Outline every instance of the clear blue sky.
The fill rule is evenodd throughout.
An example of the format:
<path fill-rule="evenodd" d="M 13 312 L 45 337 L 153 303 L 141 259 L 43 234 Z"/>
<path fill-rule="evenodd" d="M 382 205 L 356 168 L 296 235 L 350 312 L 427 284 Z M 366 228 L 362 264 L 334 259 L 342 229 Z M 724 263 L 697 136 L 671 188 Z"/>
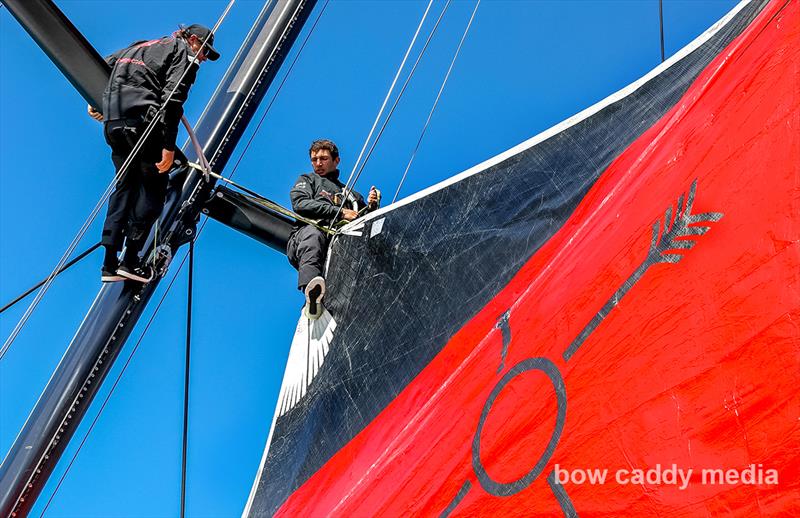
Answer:
<path fill-rule="evenodd" d="M 493 1 L 484 0 L 404 187 L 405 196 L 458 173 L 529 138 L 636 80 L 660 63 L 658 0 Z M 264 448 L 287 355 L 302 300 L 295 288 L 295 274 L 285 257 L 211 220 L 196 243 L 187 506 L 189 516 L 238 516 L 244 506 Z M 4 8 L 0 10 L 0 306 L 49 273 L 114 175 L 100 125 L 85 115 L 85 103 Z M 307 148 L 312 139 L 335 139 L 342 153 L 342 171 L 349 173 L 427 3 L 426 1 L 331 1 L 233 178 L 276 201 L 288 204 L 288 190 L 299 173 L 308 171 Z M 175 516 L 179 513 L 186 288 L 185 267 L 44 516 Z M 99 251 L 59 278 L 0 365 L 0 454 L 4 457 L 99 289 Z M 474 4 L 454 1 L 358 184 L 360 192 L 378 184 L 387 204 L 395 190 Z M 178 23 L 214 23 L 228 2 L 221 0 L 59 1 L 59 6 L 102 55 L 140 39 L 172 33 Z M 202 67 L 185 107 L 188 120 L 196 121 L 263 3 L 239 0 L 217 34 L 216 45 L 224 57 Z M 668 56 L 696 37 L 735 5 L 735 0 L 664 0 L 665 45 Z M 31 514 L 38 517 L 161 296 L 185 253 L 183 248 L 177 258 Z M 0 316 L 3 342 L 26 307 L 28 300 Z M 82 250 L 99 240 L 100 217 L 77 249 Z M 436 1 L 419 40 L 420 45 L 444 4 Z M 224 175 L 229 175 L 244 146 L 240 145 Z M 319 2 L 311 21 L 325 3 Z"/>

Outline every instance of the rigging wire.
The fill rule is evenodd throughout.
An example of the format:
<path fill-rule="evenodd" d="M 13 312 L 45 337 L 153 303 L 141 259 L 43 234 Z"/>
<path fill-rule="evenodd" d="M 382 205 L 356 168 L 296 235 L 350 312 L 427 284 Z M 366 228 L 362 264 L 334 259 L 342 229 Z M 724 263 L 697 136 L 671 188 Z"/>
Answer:
<path fill-rule="evenodd" d="M 248 150 L 272 106 L 292 71 L 298 59 L 315 29 L 322 15 L 329 4 L 330 0 L 326 0 L 299 49 L 292 61 L 286 73 L 283 77 L 279 85 L 267 106 L 259 121 L 234 166 L 229 177 L 232 178 L 236 171 L 240 163 Z"/>
<path fill-rule="evenodd" d="M 126 159 L 81 227 L 51 273 L 45 281 L 43 285 L 16 325 L 0 350 L 0 361 L 2 359 L 52 284 L 58 272 L 62 268 L 81 240 L 111 194 L 116 184 L 123 176 L 148 137 L 152 132 L 165 108 L 170 101 L 178 87 L 189 70 L 188 66 L 174 87 L 162 104 L 157 113 L 149 123 Z M 217 30 L 229 12 L 235 1 L 231 0 L 213 27 L 212 34 Z M 204 39 L 203 47 L 208 43 Z"/>
<path fill-rule="evenodd" d="M 664 32 L 663 17 L 663 0 L 659 0 L 659 16 L 660 36 L 660 40 L 661 62 L 663 63 L 665 60 Z"/>
<path fill-rule="evenodd" d="M 358 180 L 367 162 L 371 156 L 391 118 L 408 85 L 413 77 L 417 67 L 425 53 L 429 44 L 436 32 L 440 23 L 449 7 L 451 0 L 448 0 L 438 18 L 419 54 L 396 98 L 370 148 L 359 168 L 352 183 L 351 189 Z M 339 209 L 343 207 L 344 199 L 342 205 Z"/>
<path fill-rule="evenodd" d="M 194 271 L 194 241 L 190 241 L 188 254 L 189 260 L 187 297 L 186 344 L 184 382 L 183 421 L 181 469 L 181 498 L 180 517 L 185 518 L 186 490 L 187 458 L 188 432 L 189 392 L 191 341 L 192 317 L 193 283 Z"/>
<path fill-rule="evenodd" d="M 101 243 L 98 242 L 90 247 L 66 264 L 55 273 L 59 275 L 100 247 Z M 4 312 L 26 297 L 46 282 L 47 278 L 46 278 L 41 281 L 5 305 L 0 310 L 0 315 Z"/>
<path fill-rule="evenodd" d="M 376 117 L 371 129 L 363 144 L 362 148 L 345 185 L 345 190 L 352 188 L 351 181 L 376 128 L 401 73 L 419 34 L 434 0 L 429 0 L 428 4 L 426 8 L 398 69 Z M 344 201 L 343 201 L 333 220 L 336 221 L 343 207 Z M 343 196 L 343 200 L 348 197 Z"/>
<path fill-rule="evenodd" d="M 407 165 L 398 186 L 392 201 L 394 204 L 399 194 L 402 186 L 405 180 L 418 150 L 425 135 L 435 110 L 455 64 L 480 4 L 481 0 L 477 0 L 471 16 L 463 34 L 441 85 L 418 140 Z"/>

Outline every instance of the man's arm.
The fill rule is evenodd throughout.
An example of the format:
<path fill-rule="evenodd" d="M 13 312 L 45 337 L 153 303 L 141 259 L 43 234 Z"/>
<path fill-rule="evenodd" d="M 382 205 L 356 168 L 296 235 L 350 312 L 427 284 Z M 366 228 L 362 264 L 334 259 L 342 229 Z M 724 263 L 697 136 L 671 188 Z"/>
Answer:
<path fill-rule="evenodd" d="M 342 218 L 351 221 L 356 218 L 359 214 L 363 214 L 371 212 L 375 210 L 379 207 L 381 194 L 379 190 L 375 186 L 371 186 L 366 203 L 363 197 L 360 193 L 353 191 L 352 194 L 356 201 L 359 211 L 349 211 L 354 215 L 351 217 Z"/>
<path fill-rule="evenodd" d="M 162 160 L 155 164 L 159 172 L 163 173 L 168 171 L 173 163 L 179 122 L 183 114 L 183 105 L 187 98 L 190 89 L 195 80 L 198 66 L 191 59 L 183 40 L 176 38 L 174 49 L 167 57 L 169 65 L 166 76 L 166 82 L 161 94 L 161 102 L 164 107 L 163 121 L 164 125 Z"/>
<path fill-rule="evenodd" d="M 122 55 L 126 51 L 131 47 L 126 47 L 115 52 L 103 58 L 109 67 L 113 68 L 117 61 Z M 87 112 L 90 117 L 99 122 L 102 122 L 104 119 L 102 113 L 94 107 L 90 105 L 87 105 Z"/>
<path fill-rule="evenodd" d="M 183 114 L 183 105 L 187 98 L 189 91 L 195 80 L 198 66 L 191 58 L 184 41 L 176 38 L 174 49 L 167 57 L 169 65 L 166 75 L 166 81 L 162 93 L 161 103 L 164 107 L 164 114 L 163 121 L 165 126 L 164 141 L 163 147 L 167 150 L 174 151 L 179 122 Z M 167 103 L 167 99 L 171 92 L 172 94 Z"/>

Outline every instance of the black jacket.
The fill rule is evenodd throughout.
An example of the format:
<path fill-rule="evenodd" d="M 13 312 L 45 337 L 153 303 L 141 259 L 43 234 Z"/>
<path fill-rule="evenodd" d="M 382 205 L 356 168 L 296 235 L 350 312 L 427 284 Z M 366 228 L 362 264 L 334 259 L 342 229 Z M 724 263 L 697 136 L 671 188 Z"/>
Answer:
<path fill-rule="evenodd" d="M 323 177 L 313 172 L 301 175 L 290 192 L 290 197 L 293 210 L 301 216 L 311 219 L 318 220 L 327 225 L 334 223 L 332 220 L 335 216 L 341 203 L 341 198 L 345 185 L 339 179 L 339 171 L 338 169 Z M 359 192 L 351 191 L 343 207 L 358 211 L 367 205 Z"/>
<path fill-rule="evenodd" d="M 185 40 L 180 37 L 170 36 L 150 41 L 140 41 L 107 57 L 106 61 L 112 68 L 109 82 L 104 92 L 102 112 L 106 121 L 111 121 L 128 118 L 139 118 L 145 120 L 162 105 L 174 87 L 175 91 L 166 106 L 163 118 L 164 127 L 163 148 L 174 151 L 178 128 L 178 124 L 183 113 L 183 104 L 196 77 L 196 73 L 199 66 Z"/>

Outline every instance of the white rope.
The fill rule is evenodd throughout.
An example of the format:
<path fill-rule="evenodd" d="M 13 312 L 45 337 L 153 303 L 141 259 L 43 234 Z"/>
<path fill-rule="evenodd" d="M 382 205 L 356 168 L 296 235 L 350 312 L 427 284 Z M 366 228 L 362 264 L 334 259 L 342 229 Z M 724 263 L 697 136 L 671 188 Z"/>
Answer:
<path fill-rule="evenodd" d="M 156 114 L 150 122 L 123 164 L 106 189 L 98 202 L 82 226 L 41 288 L 16 325 L 0 350 L 0 361 L 2 359 L 52 284 L 58 272 L 70 257 L 112 192 L 116 184 L 123 176 L 135 156 L 140 150 L 147 138 L 153 130 L 161 114 L 179 86 L 189 69 L 187 68 Z M 229 12 L 235 0 L 230 0 L 226 8 L 212 29 L 212 34 L 216 31 Z M 201 50 L 208 42 L 204 41 Z"/>
<path fill-rule="evenodd" d="M 206 183 L 210 181 L 209 175 L 211 171 L 211 167 L 206 158 L 201 145 L 192 128 L 185 116 L 182 116 L 181 121 L 187 131 L 189 137 L 199 161 Z"/>
<path fill-rule="evenodd" d="M 401 63 L 397 71 L 369 133 L 363 144 L 362 148 L 345 185 L 345 192 L 351 187 L 351 181 L 376 128 L 401 73 L 419 34 L 433 2 L 433 0 L 429 0 L 428 4 L 426 8 Z M 343 206 L 343 203 L 338 209 L 334 219 L 336 221 Z"/>
<path fill-rule="evenodd" d="M 419 148 L 422 140 L 426 132 L 433 115 L 453 68 L 470 28 L 473 21 L 481 0 L 477 0 L 476 4 L 449 67 L 441 85 L 418 140 L 407 165 L 403 174 L 391 203 L 395 202 L 409 170 Z"/>
<path fill-rule="evenodd" d="M 451 0 L 447 1 L 419 54 L 392 106 L 384 120 L 370 148 L 356 173 L 352 183 L 355 185 L 360 177 L 368 161 L 376 147 L 393 114 L 410 82 L 412 79 L 417 68 L 437 30 L 439 25 L 450 6 Z"/>

